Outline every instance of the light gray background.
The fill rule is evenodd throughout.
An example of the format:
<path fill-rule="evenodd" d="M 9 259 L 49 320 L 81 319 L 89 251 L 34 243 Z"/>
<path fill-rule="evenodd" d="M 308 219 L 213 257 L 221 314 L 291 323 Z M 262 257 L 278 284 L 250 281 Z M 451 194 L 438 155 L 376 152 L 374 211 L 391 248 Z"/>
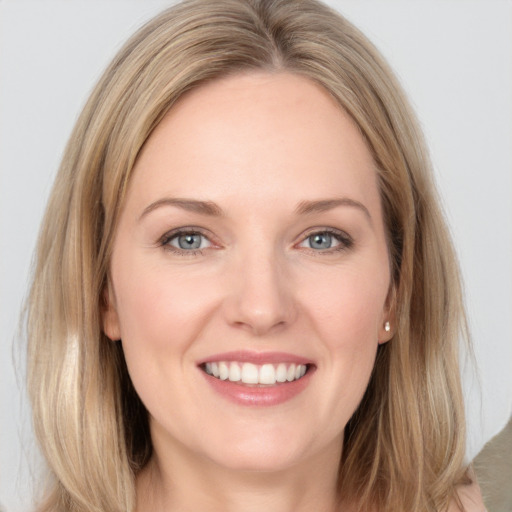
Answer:
<path fill-rule="evenodd" d="M 485 441 L 503 427 L 512 410 L 512 7 L 510 0 L 333 0 L 329 1 L 366 33 L 391 62 L 414 103 L 428 139 L 446 211 L 458 249 L 466 285 L 467 303 L 480 373 L 481 393 L 471 371 L 466 372 L 466 391 L 470 430 L 467 459 L 474 457 Z M 67 137 L 90 89 L 121 43 L 144 21 L 170 3 L 162 0 L 83 1 L 69 0 L 0 0 L 0 501 L 9 511 L 23 510 L 28 502 L 28 462 L 35 452 L 30 432 L 28 406 L 17 382 L 12 360 L 13 344 L 20 305 L 26 291 L 28 271 L 41 214 Z M 17 365 L 22 375 L 23 357 Z"/>

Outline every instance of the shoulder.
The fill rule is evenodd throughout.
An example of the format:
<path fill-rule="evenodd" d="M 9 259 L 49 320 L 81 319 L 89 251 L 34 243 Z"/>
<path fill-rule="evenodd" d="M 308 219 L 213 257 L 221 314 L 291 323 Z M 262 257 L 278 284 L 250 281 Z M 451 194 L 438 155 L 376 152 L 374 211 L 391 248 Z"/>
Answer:
<path fill-rule="evenodd" d="M 481 491 L 473 471 L 471 469 L 468 471 L 469 483 L 460 484 L 457 488 L 456 492 L 458 499 L 454 498 L 450 504 L 447 512 L 486 512 L 486 509 L 483 500 Z"/>

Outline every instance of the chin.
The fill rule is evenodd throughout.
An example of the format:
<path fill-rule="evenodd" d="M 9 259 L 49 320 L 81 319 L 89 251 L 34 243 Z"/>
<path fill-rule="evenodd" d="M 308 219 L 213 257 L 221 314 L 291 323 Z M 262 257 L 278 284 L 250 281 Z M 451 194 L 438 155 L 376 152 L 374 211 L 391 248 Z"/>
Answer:
<path fill-rule="evenodd" d="M 298 465 L 311 457 L 313 452 L 320 447 L 314 445 L 312 436 L 306 435 L 301 436 L 292 430 L 281 427 L 265 429 L 264 425 L 255 431 L 247 430 L 228 434 L 229 440 L 224 439 L 214 445 L 219 448 L 210 452 L 210 457 L 218 464 L 232 470 L 247 472 L 279 472 Z"/>
<path fill-rule="evenodd" d="M 278 450 L 269 450 L 268 447 L 265 451 L 259 450 L 252 451 L 244 450 L 230 449 L 231 453 L 225 457 L 215 460 L 216 464 L 223 467 L 228 470 L 245 473 L 274 473 L 284 471 L 300 464 L 303 458 L 295 454 L 286 453 L 282 453 Z"/>

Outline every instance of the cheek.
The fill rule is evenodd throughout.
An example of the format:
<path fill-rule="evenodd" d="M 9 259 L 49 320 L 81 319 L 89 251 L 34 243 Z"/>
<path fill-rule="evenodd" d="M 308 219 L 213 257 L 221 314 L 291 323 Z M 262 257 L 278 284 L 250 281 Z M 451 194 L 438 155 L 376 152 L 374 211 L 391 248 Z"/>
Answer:
<path fill-rule="evenodd" d="M 355 350 L 364 349 L 363 345 L 377 343 L 379 330 L 383 317 L 388 285 L 385 271 L 381 273 L 368 271 L 364 269 L 348 269 L 343 272 L 335 271 L 325 276 L 322 281 L 329 285 L 325 287 L 308 285 L 308 289 L 303 295 L 308 304 L 306 308 L 319 331 L 323 332 L 334 349 L 338 347 L 342 349 L 350 344 Z"/>
<path fill-rule="evenodd" d="M 330 284 L 322 293 L 311 287 L 307 296 L 309 306 L 303 309 L 309 312 L 310 319 L 322 345 L 323 359 L 323 367 L 326 371 L 332 392 L 330 400 L 325 402 L 325 415 L 332 414 L 335 410 L 339 416 L 339 424 L 346 423 L 357 407 L 367 387 L 373 367 L 378 346 L 379 328 L 382 320 L 388 285 L 385 270 L 383 273 L 384 279 L 379 279 L 379 272 L 363 272 L 355 270 L 351 271 L 334 273 L 324 281 Z"/>
<path fill-rule="evenodd" d="M 168 389 L 177 390 L 191 398 L 193 390 L 187 389 L 186 372 L 190 372 L 190 362 L 191 354 L 190 349 L 213 310 L 216 298 L 213 291 L 220 288 L 210 285 L 205 288 L 204 275 L 202 280 L 196 279 L 185 271 L 172 271 L 160 265 L 151 265 L 133 258 L 128 264 L 113 266 L 117 271 L 113 276 L 121 334 L 122 345 L 130 376 L 139 395 L 146 406 L 153 413 L 160 411 L 161 405 L 169 401 Z M 208 293 L 201 293 L 202 288 Z"/>
<path fill-rule="evenodd" d="M 144 265 L 131 262 L 129 274 L 121 269 L 117 276 L 116 296 L 122 337 L 126 342 L 143 343 L 145 348 L 153 347 L 162 349 L 171 348 L 186 340 L 188 332 L 200 324 L 205 311 L 209 310 L 214 299 L 211 293 L 201 293 L 212 288 L 205 286 L 205 282 L 196 280 L 185 271 L 170 271 L 159 266 Z"/>

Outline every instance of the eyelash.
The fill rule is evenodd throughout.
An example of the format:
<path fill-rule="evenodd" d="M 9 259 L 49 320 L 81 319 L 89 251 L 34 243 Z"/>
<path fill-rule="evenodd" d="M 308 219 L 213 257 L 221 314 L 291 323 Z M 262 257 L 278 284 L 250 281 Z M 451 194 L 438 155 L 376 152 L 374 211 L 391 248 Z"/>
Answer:
<path fill-rule="evenodd" d="M 322 228 L 309 231 L 298 243 L 303 243 L 311 237 L 317 235 L 323 235 L 327 234 L 333 237 L 340 245 L 322 250 L 316 250 L 312 248 L 303 248 L 315 255 L 327 255 L 347 250 L 353 247 L 354 241 L 347 233 L 333 228 Z M 188 227 L 184 228 L 178 228 L 163 235 L 158 244 L 168 251 L 183 256 L 190 256 L 203 255 L 206 248 L 189 250 L 177 248 L 170 244 L 172 240 L 178 237 L 188 235 L 199 235 L 205 238 L 214 246 L 214 242 L 200 229 L 195 227 Z"/>
<path fill-rule="evenodd" d="M 167 233 L 160 239 L 159 244 L 166 250 L 173 253 L 177 254 L 181 256 L 192 256 L 204 254 L 203 253 L 205 249 L 198 249 L 188 250 L 177 248 L 170 244 L 172 240 L 178 237 L 188 235 L 199 235 L 205 238 L 213 245 L 214 245 L 210 239 L 201 229 L 194 227 L 187 227 L 183 228 L 179 228 L 171 231 Z"/>
<path fill-rule="evenodd" d="M 315 228 L 307 233 L 302 239 L 300 243 L 302 243 L 313 236 L 318 235 L 323 235 L 327 234 L 333 237 L 340 245 L 322 250 L 316 250 L 312 248 L 305 248 L 308 250 L 314 255 L 323 256 L 348 250 L 352 248 L 354 244 L 353 238 L 345 232 L 332 228 L 321 228 L 317 229 Z"/>

